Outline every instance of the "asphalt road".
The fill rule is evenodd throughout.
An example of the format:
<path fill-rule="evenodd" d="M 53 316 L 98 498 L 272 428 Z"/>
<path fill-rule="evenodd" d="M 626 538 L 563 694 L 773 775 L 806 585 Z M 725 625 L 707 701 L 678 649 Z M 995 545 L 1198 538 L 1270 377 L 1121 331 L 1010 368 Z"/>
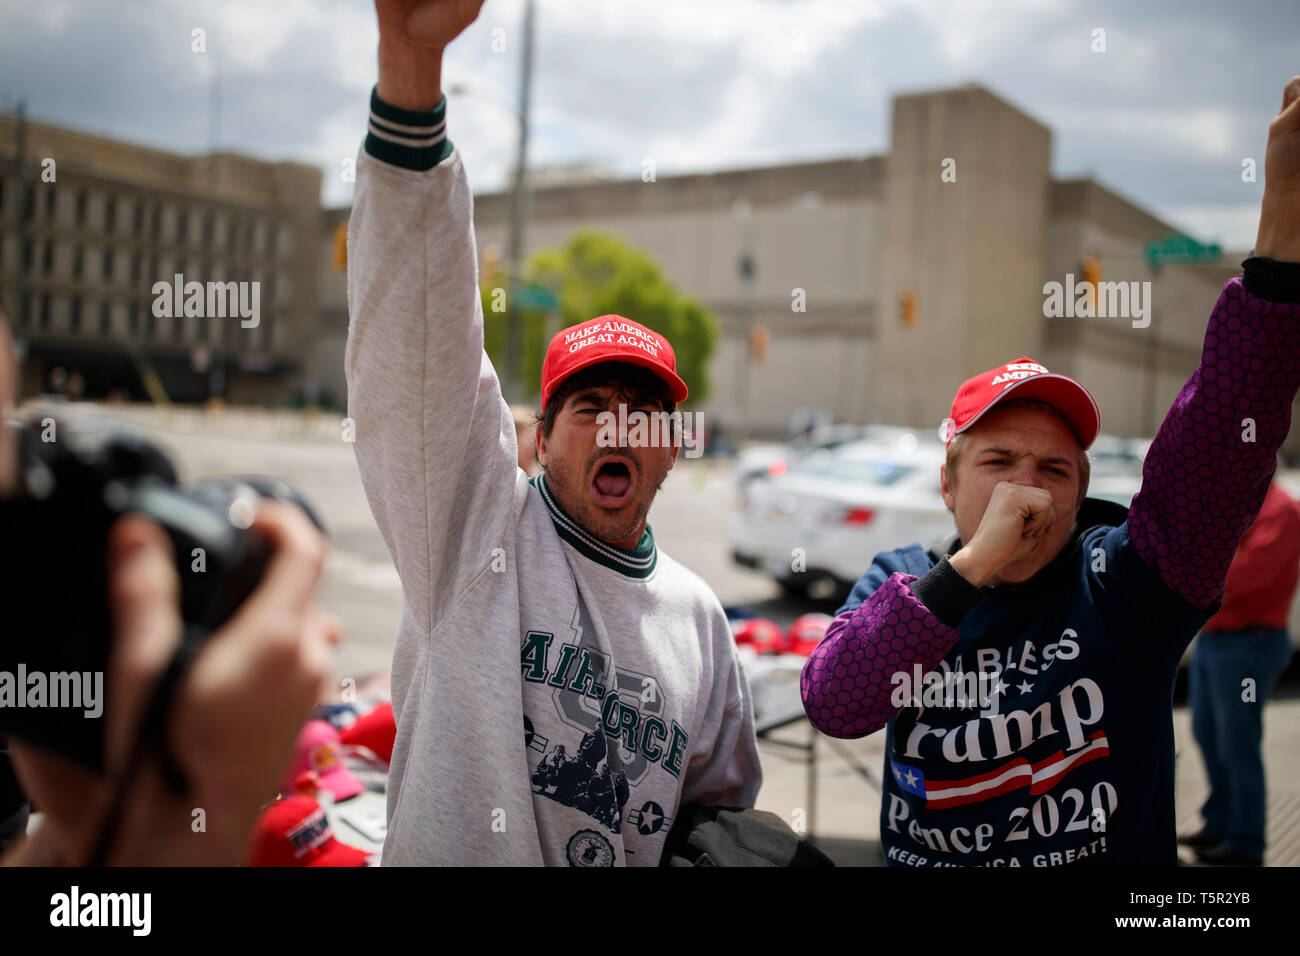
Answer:
<path fill-rule="evenodd" d="M 154 408 L 81 406 L 77 412 L 119 420 L 142 430 L 172 453 L 185 481 L 215 475 L 270 474 L 289 480 L 316 506 L 329 528 L 332 545 L 320 592 L 321 604 L 342 619 L 346 637 L 337 657 L 336 676 L 361 681 L 388 670 L 401 611 L 400 583 L 366 503 L 350 445 L 341 439 L 337 420 L 282 413 L 230 411 L 210 415 L 193 410 L 161 411 Z M 765 782 L 758 804 L 791 822 L 808 824 L 834 859 L 843 863 L 875 865 L 879 858 L 879 775 L 883 760 L 883 733 L 855 742 L 818 741 L 817 801 L 810 805 L 804 752 L 770 743 L 762 743 Z M 708 581 L 724 604 L 745 604 L 783 625 L 808 610 L 835 610 L 785 598 L 769 578 L 731 563 L 726 530 L 734 496 L 726 463 L 682 459 L 665 484 L 650 516 L 659 546 Z M 1274 865 L 1300 865 L 1300 681 L 1295 664 L 1266 713 L 1265 751 L 1270 783 L 1270 862 Z M 1174 708 L 1178 746 L 1177 799 L 1180 828 L 1196 827 L 1204 775 L 1184 705 Z M 805 744 L 814 737 L 804 721 L 774 734 L 790 743 Z"/>

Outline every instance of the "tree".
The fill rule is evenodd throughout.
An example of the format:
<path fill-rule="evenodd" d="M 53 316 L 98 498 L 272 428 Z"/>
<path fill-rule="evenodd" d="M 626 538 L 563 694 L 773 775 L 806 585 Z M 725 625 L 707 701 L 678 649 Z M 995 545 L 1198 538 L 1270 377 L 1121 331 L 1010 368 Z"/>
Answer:
<path fill-rule="evenodd" d="M 678 373 L 691 389 L 690 402 L 700 401 L 710 393 L 706 365 L 717 339 L 717 320 L 701 303 L 681 293 L 663 274 L 652 258 L 615 235 L 584 229 L 576 233 L 564 247 L 539 249 L 529 260 L 525 274 L 526 282 L 554 290 L 559 300 L 558 316 L 549 320 L 545 312 L 525 309 L 522 314 L 521 376 L 533 395 L 538 394 L 542 360 L 550 337 L 561 328 L 581 323 L 605 314 L 617 314 L 640 323 L 666 337 L 674 349 Z M 508 311 L 493 311 L 494 303 L 499 309 L 502 295 L 498 290 L 509 287 L 504 277 L 498 275 L 481 289 L 485 322 L 485 349 L 501 373 L 509 317 Z"/>

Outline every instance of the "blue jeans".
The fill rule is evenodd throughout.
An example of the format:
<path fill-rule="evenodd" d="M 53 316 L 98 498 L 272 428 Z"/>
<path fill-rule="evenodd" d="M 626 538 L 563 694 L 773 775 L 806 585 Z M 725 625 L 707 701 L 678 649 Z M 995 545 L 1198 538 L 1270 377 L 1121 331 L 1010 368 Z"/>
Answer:
<path fill-rule="evenodd" d="M 1189 675 L 1189 694 L 1195 738 L 1201 750 L 1209 779 L 1210 794 L 1201 811 L 1205 821 L 1204 835 L 1227 843 L 1235 851 L 1262 858 L 1265 846 L 1266 797 L 1265 774 L 1261 751 L 1263 705 L 1277 680 L 1288 665 L 1293 650 L 1286 629 L 1256 628 L 1237 632 L 1201 633 L 1193 652 Z M 1254 700 L 1242 700 L 1248 693 L 1243 681 L 1254 680 Z"/>

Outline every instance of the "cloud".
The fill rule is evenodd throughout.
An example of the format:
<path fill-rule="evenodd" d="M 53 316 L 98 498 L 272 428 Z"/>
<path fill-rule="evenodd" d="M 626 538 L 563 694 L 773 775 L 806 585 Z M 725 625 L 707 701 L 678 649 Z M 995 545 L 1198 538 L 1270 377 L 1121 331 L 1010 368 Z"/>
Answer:
<path fill-rule="evenodd" d="M 1091 174 L 1152 210 L 1235 246 L 1251 244 L 1260 185 L 1240 182 L 1241 158 L 1262 159 L 1267 127 L 1291 72 L 1300 13 L 1288 0 L 1257 3 L 1245 17 L 1236 4 L 1128 3 L 1123 0 L 981 0 L 917 4 L 900 0 L 781 2 L 774 0 L 538 0 L 530 162 L 549 164 L 598 160 L 631 177 L 652 157 L 659 175 L 887 151 L 890 96 L 902 91 L 981 82 L 1053 129 L 1056 175 Z M 162 1 L 46 0 L 0 10 L 0 101 L 22 95 L 35 118 L 184 153 L 206 152 L 213 144 L 264 158 L 308 161 L 324 169 L 323 200 L 332 205 L 349 202 L 351 188 L 338 174 L 343 160 L 357 153 L 375 73 L 377 33 L 371 3 L 358 0 L 198 0 L 183 7 Z M 443 75 L 473 95 L 451 97 L 449 124 L 476 190 L 504 188 L 514 160 L 522 0 L 490 0 L 477 22 L 448 50 Z M 194 27 L 206 29 L 208 54 L 190 52 Z M 1106 30 L 1106 52 L 1093 52 L 1093 30 Z M 493 52 L 494 30 L 507 49 Z"/>

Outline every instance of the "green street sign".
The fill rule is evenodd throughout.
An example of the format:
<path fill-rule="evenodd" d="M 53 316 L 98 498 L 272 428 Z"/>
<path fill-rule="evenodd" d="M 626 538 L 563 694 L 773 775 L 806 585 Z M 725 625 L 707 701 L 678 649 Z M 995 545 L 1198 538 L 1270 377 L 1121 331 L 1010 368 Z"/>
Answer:
<path fill-rule="evenodd" d="M 1154 268 L 1162 264 L 1178 264 L 1216 262 L 1221 258 L 1222 250 L 1218 244 L 1202 245 L 1193 238 L 1180 235 L 1146 243 L 1144 247 L 1145 256 L 1150 266 Z"/>
<path fill-rule="evenodd" d="M 520 286 L 516 294 L 516 304 L 521 310 L 542 311 L 551 311 L 559 307 L 559 299 L 553 291 L 545 287 L 537 285 Z"/>

